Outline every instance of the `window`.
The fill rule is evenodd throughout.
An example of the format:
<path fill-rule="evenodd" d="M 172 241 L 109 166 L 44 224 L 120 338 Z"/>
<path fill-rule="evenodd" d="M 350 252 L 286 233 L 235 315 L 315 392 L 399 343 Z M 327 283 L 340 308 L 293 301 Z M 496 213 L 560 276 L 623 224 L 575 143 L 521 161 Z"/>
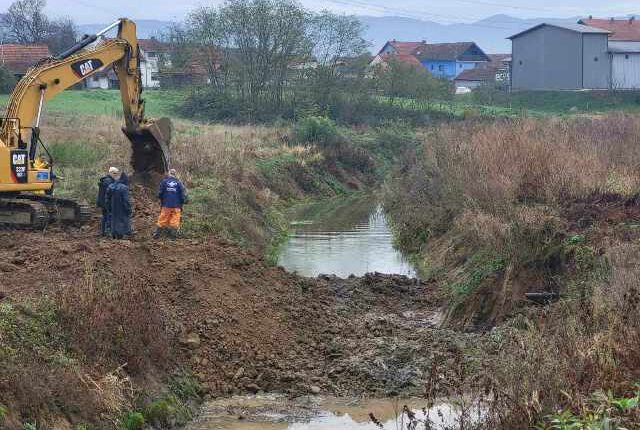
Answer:
<path fill-rule="evenodd" d="M 431 70 L 434 70 L 434 66 L 433 63 L 430 67 Z"/>
<path fill-rule="evenodd" d="M 461 64 L 460 63 L 459 68 L 462 68 L 464 66 Z"/>
<path fill-rule="evenodd" d="M 444 65 L 440 64 L 439 66 L 438 64 L 438 71 L 440 72 L 444 72 Z"/>
<path fill-rule="evenodd" d="M 627 54 L 625 54 L 625 59 L 629 59 L 629 55 Z"/>
<path fill-rule="evenodd" d="M 594 60 L 596 62 L 598 62 L 598 57 L 595 57 Z"/>
<path fill-rule="evenodd" d="M 519 62 L 519 65 L 523 65 L 523 61 L 521 59 Z"/>

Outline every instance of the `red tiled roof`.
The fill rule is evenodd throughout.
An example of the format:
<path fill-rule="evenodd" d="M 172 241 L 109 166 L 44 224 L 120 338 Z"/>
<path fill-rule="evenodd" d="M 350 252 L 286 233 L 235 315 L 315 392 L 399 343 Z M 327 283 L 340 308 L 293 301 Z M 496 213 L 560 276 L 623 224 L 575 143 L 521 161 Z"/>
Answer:
<path fill-rule="evenodd" d="M 393 59 L 397 60 L 397 61 L 415 66 L 422 67 L 421 63 L 414 55 L 402 54 L 386 54 L 381 57 L 383 62 L 388 62 Z"/>
<path fill-rule="evenodd" d="M 416 42 L 406 42 L 393 40 L 386 43 L 391 46 L 396 50 L 396 54 L 401 55 L 409 55 L 413 54 L 416 49 L 426 44 L 426 41 Z"/>
<path fill-rule="evenodd" d="M 488 56 L 491 61 L 487 63 L 482 63 L 473 69 L 463 70 L 454 80 L 471 81 L 491 82 L 496 80 L 496 75 L 499 70 L 504 70 L 508 67 L 504 64 L 511 56 L 508 54 L 489 54 Z"/>
<path fill-rule="evenodd" d="M 473 69 L 465 70 L 458 75 L 455 79 L 457 81 L 470 81 L 491 82 L 496 80 L 497 69 L 493 68 L 477 68 Z"/>
<path fill-rule="evenodd" d="M 457 42 L 455 43 L 445 43 L 427 44 L 416 50 L 415 54 L 419 59 L 426 60 L 457 61 L 489 61 L 489 57 L 473 42 Z"/>
<path fill-rule="evenodd" d="M 0 64 L 14 74 L 21 74 L 42 59 L 51 56 L 48 47 L 45 45 L 32 45 L 10 44 L 2 44 L 0 47 Z"/>
<path fill-rule="evenodd" d="M 585 25 L 609 31 L 612 33 L 609 37 L 610 40 L 627 41 L 640 41 L 640 21 L 636 19 L 598 19 L 591 18 L 579 20 L 579 23 Z"/>
<path fill-rule="evenodd" d="M 148 52 L 163 52 L 168 51 L 169 47 L 166 43 L 162 42 L 155 38 L 151 38 L 149 39 L 138 39 L 138 43 L 141 49 Z"/>

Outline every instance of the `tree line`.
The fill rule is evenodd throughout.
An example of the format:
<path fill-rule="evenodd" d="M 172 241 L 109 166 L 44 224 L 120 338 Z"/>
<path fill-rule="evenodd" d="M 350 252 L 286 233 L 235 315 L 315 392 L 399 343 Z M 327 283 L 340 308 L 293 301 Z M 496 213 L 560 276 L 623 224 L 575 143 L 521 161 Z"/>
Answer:
<path fill-rule="evenodd" d="M 220 120 L 234 119 L 247 120 L 260 120 L 275 117 L 295 118 L 306 115 L 322 115 L 356 122 L 373 110 L 392 105 L 395 97 L 443 97 L 449 92 L 449 84 L 432 77 L 425 69 L 393 61 L 371 68 L 370 46 L 364 37 L 365 27 L 355 16 L 336 14 L 328 11 L 312 12 L 293 0 L 228 0 L 220 6 L 204 6 L 191 11 L 183 26 L 172 29 L 168 37 L 171 48 L 171 68 L 178 69 L 196 65 L 206 71 L 206 82 L 200 82 L 201 88 L 190 97 L 184 110 L 188 115 Z"/>

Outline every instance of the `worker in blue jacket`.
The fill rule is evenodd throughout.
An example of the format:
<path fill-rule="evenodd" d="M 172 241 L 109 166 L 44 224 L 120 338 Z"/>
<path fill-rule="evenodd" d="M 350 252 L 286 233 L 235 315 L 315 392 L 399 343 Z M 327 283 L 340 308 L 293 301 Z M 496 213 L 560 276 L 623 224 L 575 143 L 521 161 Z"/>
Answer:
<path fill-rule="evenodd" d="M 111 227 L 111 223 L 110 219 L 111 215 L 111 210 L 110 205 L 107 204 L 107 191 L 110 185 L 116 182 L 120 175 L 120 171 L 115 167 L 110 167 L 107 175 L 100 178 L 98 186 L 98 195 L 96 201 L 96 206 L 101 209 L 102 213 L 101 222 L 100 235 L 105 237 L 109 235 Z"/>
<path fill-rule="evenodd" d="M 176 238 L 181 221 L 183 205 L 187 203 L 188 199 L 186 189 L 182 182 L 178 179 L 176 169 L 170 169 L 168 174 L 159 185 L 158 196 L 161 206 L 161 211 L 157 221 L 157 227 L 153 235 L 154 238 L 158 238 L 165 232 L 170 238 Z"/>
<path fill-rule="evenodd" d="M 110 185 L 107 190 L 107 201 L 110 209 L 111 232 L 113 239 L 121 239 L 131 234 L 131 220 L 132 210 L 129 198 L 129 181 L 127 175 L 123 172 L 117 181 Z"/>

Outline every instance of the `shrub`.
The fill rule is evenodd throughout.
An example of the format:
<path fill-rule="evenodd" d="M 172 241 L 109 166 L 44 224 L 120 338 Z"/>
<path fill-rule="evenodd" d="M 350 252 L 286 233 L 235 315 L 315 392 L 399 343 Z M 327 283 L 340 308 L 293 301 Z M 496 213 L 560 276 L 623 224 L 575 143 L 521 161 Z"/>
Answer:
<path fill-rule="evenodd" d="M 145 420 L 144 415 L 140 412 L 128 412 L 122 421 L 122 430 L 142 430 L 145 424 Z"/>
<path fill-rule="evenodd" d="M 339 141 L 340 136 L 334 121 L 326 117 L 312 116 L 299 120 L 294 127 L 294 134 L 298 142 L 302 143 L 307 142 L 316 144 L 322 147 L 326 147 L 334 145 Z"/>
<path fill-rule="evenodd" d="M 0 94 L 10 94 L 15 87 L 17 81 L 15 77 L 9 70 L 4 67 L 0 67 Z"/>
<path fill-rule="evenodd" d="M 56 299 L 58 305 L 60 323 L 68 335 L 72 349 L 96 364 L 108 369 L 116 368 L 126 362 L 129 374 L 137 375 L 153 367 L 163 368 L 168 365 L 167 358 L 170 354 L 170 342 L 166 321 L 155 293 L 149 283 L 142 278 L 133 279 L 122 275 L 101 272 L 99 268 L 88 266 L 86 276 L 67 288 L 61 289 Z"/>

